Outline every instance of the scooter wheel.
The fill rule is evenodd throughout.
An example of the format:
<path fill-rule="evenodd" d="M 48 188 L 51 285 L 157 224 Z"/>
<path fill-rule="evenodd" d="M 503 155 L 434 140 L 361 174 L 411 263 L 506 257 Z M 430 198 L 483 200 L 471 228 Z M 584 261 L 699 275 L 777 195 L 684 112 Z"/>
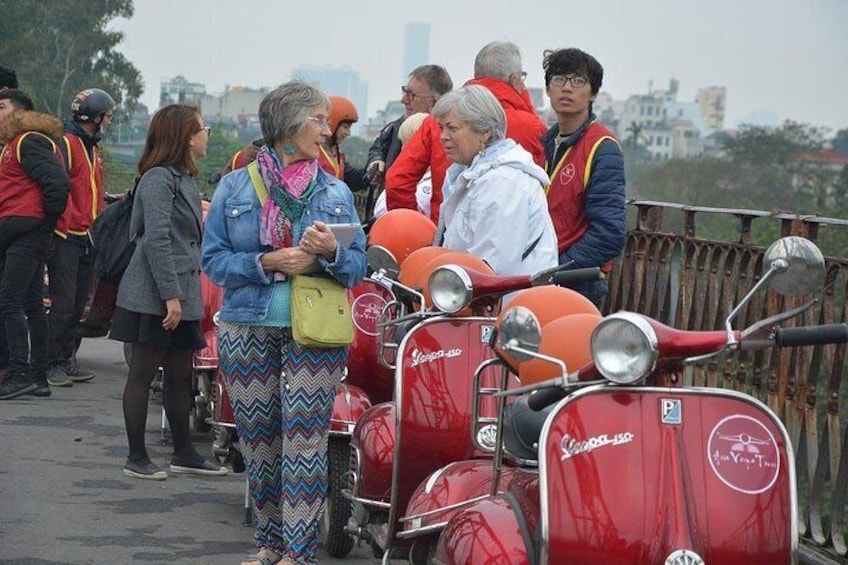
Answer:
<path fill-rule="evenodd" d="M 351 516 L 351 508 L 350 501 L 342 495 L 342 490 L 348 487 L 348 481 L 350 462 L 349 452 L 350 448 L 348 437 L 330 437 L 328 443 L 328 469 L 329 485 L 324 512 L 319 532 L 319 537 L 325 550 L 331 557 L 338 558 L 344 557 L 350 553 L 354 544 L 354 539 L 345 529 Z"/>

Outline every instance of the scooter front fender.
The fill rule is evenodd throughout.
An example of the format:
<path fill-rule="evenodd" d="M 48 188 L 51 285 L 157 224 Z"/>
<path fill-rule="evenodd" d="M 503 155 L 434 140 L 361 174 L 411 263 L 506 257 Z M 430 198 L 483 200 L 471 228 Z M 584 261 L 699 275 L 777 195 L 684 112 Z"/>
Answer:
<path fill-rule="evenodd" d="M 395 441 L 396 419 L 396 408 L 392 401 L 371 406 L 357 421 L 351 441 L 352 455 L 352 496 L 366 504 L 370 502 L 387 507 L 391 496 Z"/>
<path fill-rule="evenodd" d="M 452 463 L 434 472 L 413 492 L 404 517 L 399 519 L 403 526 L 397 536 L 404 538 L 426 534 L 441 529 L 456 512 L 474 500 L 488 496 L 491 492 L 494 471 L 492 460 L 470 460 Z M 505 486 L 512 479 L 513 468 L 507 467 L 502 469 L 500 484 Z"/>
<path fill-rule="evenodd" d="M 334 400 L 329 431 L 330 435 L 341 435 L 350 436 L 353 432 L 356 422 L 371 406 L 371 402 L 367 394 L 360 388 L 343 382 L 337 387 Z"/>
<path fill-rule="evenodd" d="M 533 540 L 536 534 L 530 531 L 523 517 L 516 499 L 508 495 L 486 499 L 472 504 L 458 511 L 452 518 L 442 532 L 435 552 L 434 563 L 442 565 L 535 565 L 533 554 Z"/>

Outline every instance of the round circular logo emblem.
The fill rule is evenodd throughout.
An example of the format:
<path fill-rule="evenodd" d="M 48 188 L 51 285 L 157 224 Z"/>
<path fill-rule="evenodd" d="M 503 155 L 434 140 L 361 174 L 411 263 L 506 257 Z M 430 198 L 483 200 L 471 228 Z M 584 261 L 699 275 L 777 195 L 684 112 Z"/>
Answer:
<path fill-rule="evenodd" d="M 374 293 L 365 293 L 360 295 L 356 298 L 351 306 L 351 311 L 354 324 L 359 331 L 367 335 L 374 336 L 379 335 L 378 325 L 380 314 L 387 303 L 386 298 Z"/>
<path fill-rule="evenodd" d="M 777 443 L 773 435 L 762 423 L 751 417 L 743 415 L 733 415 L 723 419 L 716 424 L 710 434 L 707 446 L 709 461 L 713 471 L 724 484 L 736 491 L 749 494 L 759 494 L 771 488 L 777 480 L 780 466 L 780 455 Z"/>

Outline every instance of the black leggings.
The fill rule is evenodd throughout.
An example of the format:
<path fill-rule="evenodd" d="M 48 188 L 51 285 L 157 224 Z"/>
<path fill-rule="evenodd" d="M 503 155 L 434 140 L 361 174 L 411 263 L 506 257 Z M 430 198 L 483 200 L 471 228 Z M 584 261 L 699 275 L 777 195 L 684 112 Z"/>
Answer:
<path fill-rule="evenodd" d="M 197 455 L 190 439 L 189 418 L 191 399 L 192 359 L 192 350 L 167 348 L 135 342 L 132 345 L 132 359 L 123 396 L 123 408 L 129 447 L 129 459 L 135 462 L 142 462 L 149 459 L 145 445 L 145 436 L 150 386 L 159 368 L 163 368 L 163 403 L 170 426 L 173 441 L 174 455 L 181 458 L 191 458 Z"/>

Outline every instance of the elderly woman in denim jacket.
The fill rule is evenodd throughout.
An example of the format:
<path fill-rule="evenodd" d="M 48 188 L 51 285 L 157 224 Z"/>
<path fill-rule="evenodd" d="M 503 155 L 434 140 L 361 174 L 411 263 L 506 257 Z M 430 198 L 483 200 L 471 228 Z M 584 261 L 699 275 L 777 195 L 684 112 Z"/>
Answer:
<path fill-rule="evenodd" d="M 290 276 L 317 272 L 351 288 L 365 276 L 365 235 L 360 231 L 349 246 L 340 245 L 326 224 L 359 222 L 351 193 L 344 183 L 321 170 L 316 159 L 329 134 L 330 101 L 322 91 L 294 80 L 270 92 L 260 104 L 259 115 L 264 144 L 254 164 L 226 175 L 217 188 L 206 220 L 203 244 L 203 269 L 214 283 L 225 288 L 219 326 L 219 367 L 225 378 L 245 454 L 256 515 L 255 543 L 260 551 L 245 563 L 252 565 L 315 563 L 319 516 L 326 490 L 326 453 L 328 429 L 334 395 L 346 362 L 347 348 L 316 349 L 294 342 L 291 331 Z M 251 168 L 261 179 L 265 189 L 251 181 Z"/>

